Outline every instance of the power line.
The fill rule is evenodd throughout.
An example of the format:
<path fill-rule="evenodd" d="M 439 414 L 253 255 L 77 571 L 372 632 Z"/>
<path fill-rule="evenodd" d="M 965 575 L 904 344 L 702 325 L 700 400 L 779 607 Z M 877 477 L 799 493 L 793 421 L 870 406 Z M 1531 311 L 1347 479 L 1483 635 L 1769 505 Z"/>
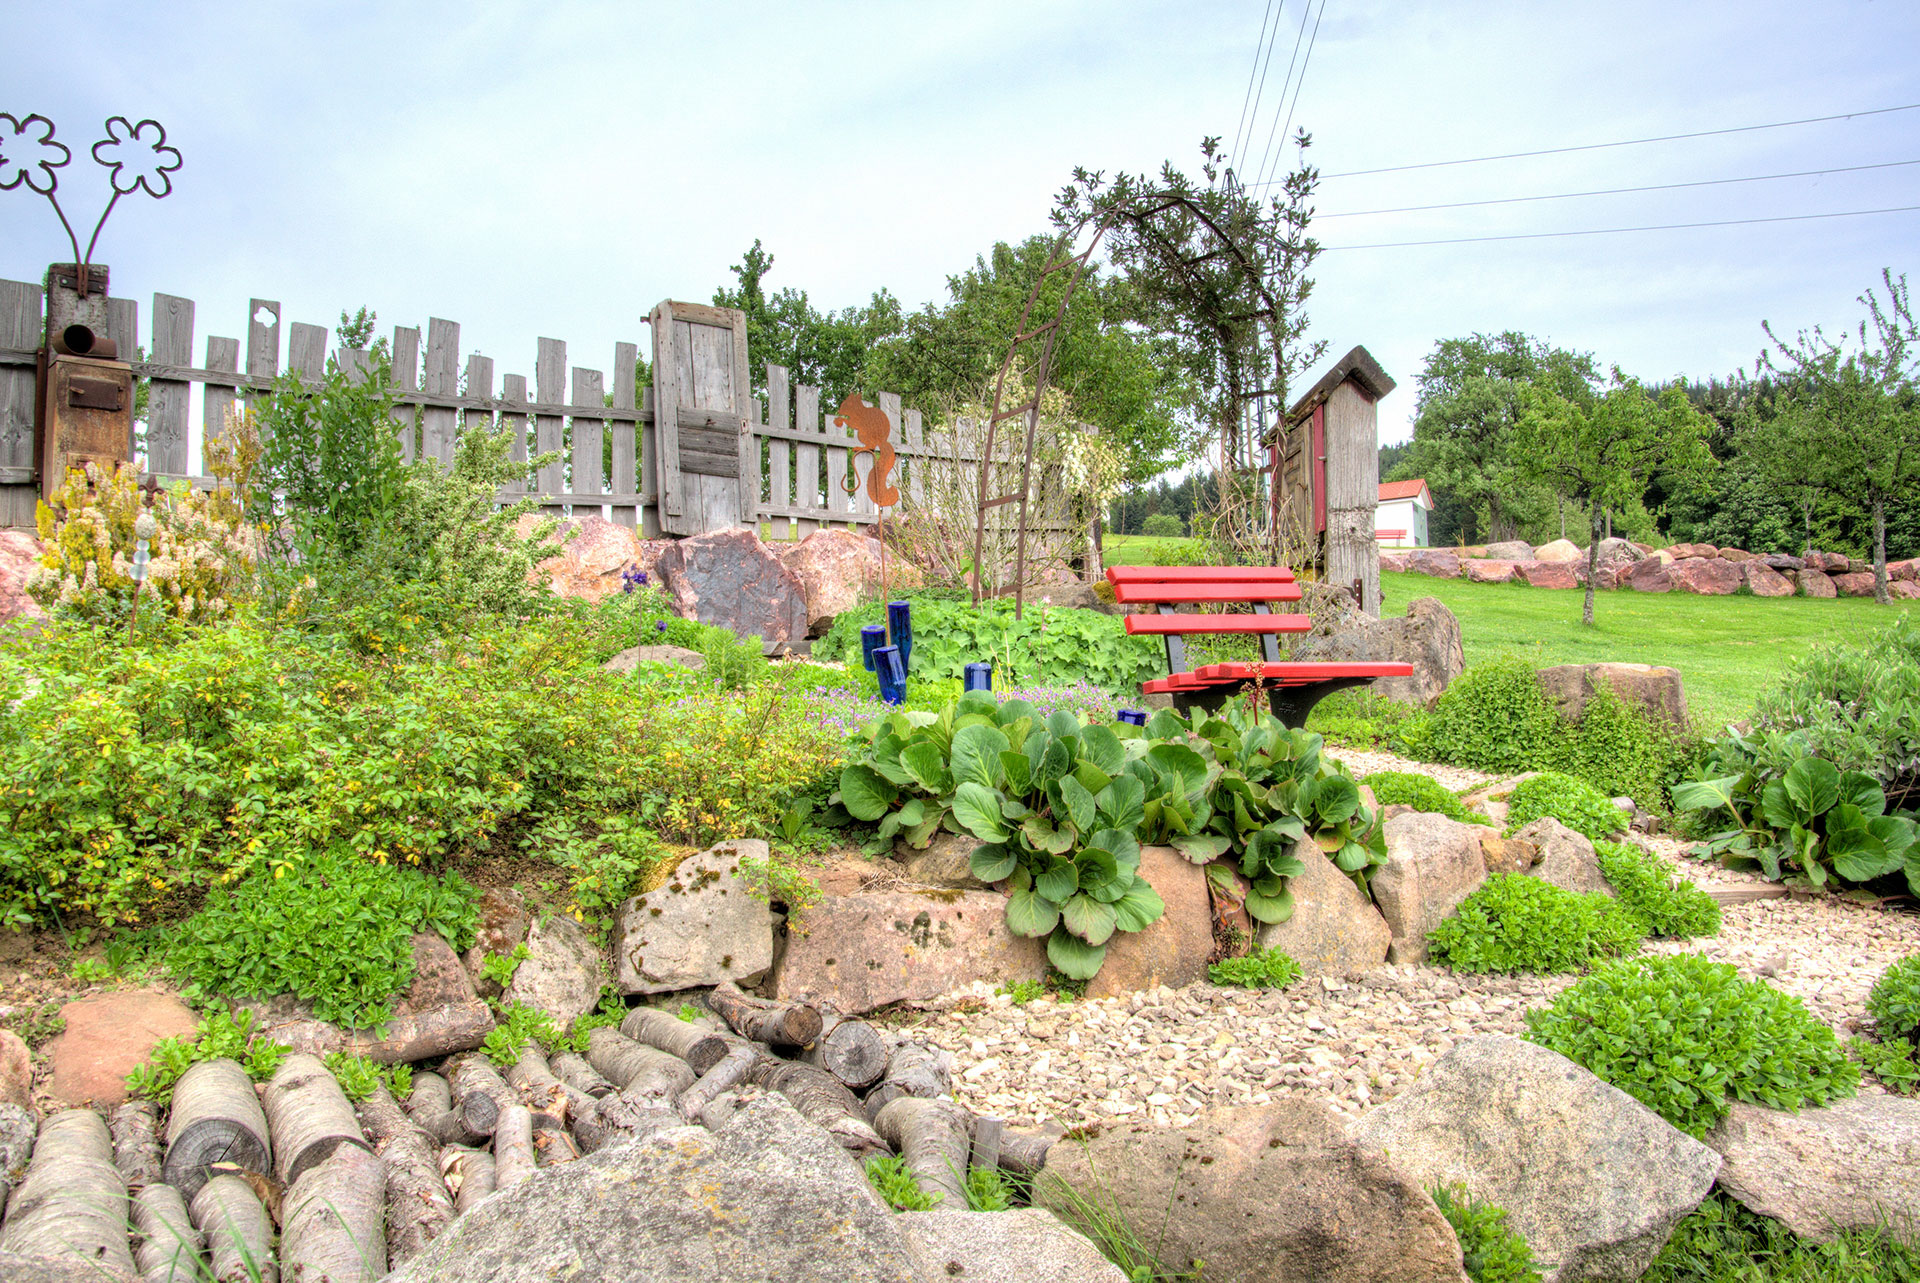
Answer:
<path fill-rule="evenodd" d="M 1603 149 L 1732 134 L 1827 122 L 1920 109 L 1919 103 L 1803 119 L 1599 143 L 1376 168 L 1322 175 L 1322 180 L 1379 174 Z"/>
<path fill-rule="evenodd" d="M 1327 0 L 1322 0 L 1315 20 L 1313 33 L 1308 40 L 1306 54 L 1301 65 L 1299 79 L 1295 82 L 1292 102 L 1289 106 L 1286 123 L 1282 130 L 1281 139 L 1281 148 L 1276 159 L 1276 164 L 1284 162 L 1284 150 L 1287 140 L 1291 135 L 1291 124 L 1301 91 L 1314 47 L 1317 42 L 1317 33 L 1325 11 Z"/>
<path fill-rule="evenodd" d="M 1240 157 L 1239 149 L 1245 129 L 1249 104 L 1251 100 L 1255 78 L 1260 66 L 1262 46 L 1266 43 L 1267 26 L 1272 13 L 1273 0 L 1267 0 L 1267 7 L 1263 17 L 1259 38 L 1256 43 L 1255 55 L 1250 69 L 1248 86 L 1243 98 L 1243 107 L 1239 125 L 1236 131 L 1232 155 L 1236 163 Z"/>
<path fill-rule="evenodd" d="M 1339 218 L 1430 211 L 1620 194 L 1638 193 L 1756 182 L 1864 171 L 1920 164 L 1920 159 L 1757 176 L 1681 182 L 1622 188 L 1413 206 L 1316 214 L 1315 219 Z"/>
<path fill-rule="evenodd" d="M 1270 68 L 1273 51 L 1284 15 L 1284 0 L 1280 0 L 1271 33 L 1268 37 L 1265 58 L 1260 64 L 1259 85 L 1253 98 L 1252 113 L 1249 119 L 1250 128 L 1246 140 L 1246 147 L 1250 153 L 1254 133 L 1257 129 L 1257 118 L 1264 95 L 1264 85 Z M 1256 59 L 1260 57 L 1257 50 Z"/>
<path fill-rule="evenodd" d="M 1644 226 L 1531 233 L 1321 247 L 1321 253 L 1354 250 L 1426 246 L 1583 236 L 1805 221 L 1920 211 L 1920 205 L 1802 215 Z"/>
<path fill-rule="evenodd" d="M 1311 12 L 1311 0 L 1303 0 L 1302 16 L 1287 71 L 1276 107 L 1273 123 L 1270 127 L 1269 136 L 1259 164 L 1256 169 L 1256 176 L 1264 175 L 1269 167 L 1268 162 L 1272 153 L 1274 137 L 1280 122 L 1280 112 L 1286 100 L 1288 87 L 1292 84 L 1293 71 L 1298 62 L 1302 40 L 1305 35 L 1307 19 Z M 1255 186 L 1265 185 L 1263 181 Z"/>

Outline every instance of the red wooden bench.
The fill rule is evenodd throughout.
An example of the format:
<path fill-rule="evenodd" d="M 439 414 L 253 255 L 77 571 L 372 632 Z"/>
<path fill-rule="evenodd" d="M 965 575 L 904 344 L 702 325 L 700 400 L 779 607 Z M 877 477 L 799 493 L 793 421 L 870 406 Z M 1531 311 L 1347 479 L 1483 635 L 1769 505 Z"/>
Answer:
<path fill-rule="evenodd" d="M 1308 614 L 1273 614 L 1273 604 L 1299 602 L 1303 594 L 1291 571 L 1283 567 L 1185 567 L 1115 566 L 1106 570 L 1119 604 L 1156 606 L 1158 613 L 1126 615 L 1127 633 L 1163 636 L 1169 676 L 1142 683 L 1143 694 L 1168 693 L 1178 711 L 1214 710 L 1246 685 L 1267 689 L 1272 713 L 1289 727 L 1303 726 L 1312 707 L 1325 695 L 1384 677 L 1412 675 L 1412 665 L 1404 662 L 1282 662 L 1277 642 L 1278 634 L 1308 632 L 1312 621 Z M 1188 668 L 1185 634 L 1258 634 L 1264 661 L 1219 663 Z M 1251 606 L 1251 614 L 1180 612 L 1175 607 L 1243 603 Z"/>

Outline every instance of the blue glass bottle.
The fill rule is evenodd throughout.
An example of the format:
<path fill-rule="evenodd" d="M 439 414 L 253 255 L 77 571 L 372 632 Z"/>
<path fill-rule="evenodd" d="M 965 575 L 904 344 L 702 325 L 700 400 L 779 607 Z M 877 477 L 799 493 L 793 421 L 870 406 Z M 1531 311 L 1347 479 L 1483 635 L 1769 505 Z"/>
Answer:
<path fill-rule="evenodd" d="M 873 656 L 881 697 L 885 702 L 896 706 L 904 702 L 906 682 L 906 670 L 897 646 L 882 646 L 874 649 Z"/>
<path fill-rule="evenodd" d="M 868 625 L 861 628 L 861 649 L 864 667 L 868 671 L 875 671 L 874 650 L 887 645 L 885 625 Z"/>
<path fill-rule="evenodd" d="M 1117 719 L 1123 723 L 1144 728 L 1148 716 L 1144 711 L 1127 709 L 1122 709 L 1117 711 Z"/>
<path fill-rule="evenodd" d="M 963 672 L 963 683 L 965 691 L 992 691 L 992 671 L 991 664 L 986 662 L 973 662 L 965 665 Z"/>
<path fill-rule="evenodd" d="M 887 604 L 888 625 L 891 631 L 891 643 L 900 650 L 903 665 L 910 666 L 912 643 L 911 610 L 908 601 L 894 601 Z"/>

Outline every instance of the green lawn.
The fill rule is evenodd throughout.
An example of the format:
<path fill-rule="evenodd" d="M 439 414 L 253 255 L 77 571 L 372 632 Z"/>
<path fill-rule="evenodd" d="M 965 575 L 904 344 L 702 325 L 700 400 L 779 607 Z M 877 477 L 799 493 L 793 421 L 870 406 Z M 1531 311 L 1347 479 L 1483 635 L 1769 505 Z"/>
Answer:
<path fill-rule="evenodd" d="M 1196 542 L 1188 537 L 1158 538 L 1140 535 L 1108 535 L 1102 540 L 1102 558 L 1106 565 L 1146 565 L 1157 564 L 1165 557 L 1161 549 L 1183 548 Z"/>
<path fill-rule="evenodd" d="M 1869 598 L 1814 599 L 1603 592 L 1596 597 L 1596 624 L 1590 629 L 1580 623 L 1583 593 L 1510 584 L 1481 584 L 1402 573 L 1381 574 L 1385 614 L 1400 614 L 1415 597 L 1436 597 L 1459 617 L 1468 665 L 1504 652 L 1520 654 L 1537 667 L 1578 662 L 1617 661 L 1668 665 L 1681 669 L 1693 718 L 1707 731 L 1747 716 L 1756 693 L 1773 684 L 1787 662 L 1821 644 L 1859 637 L 1863 632 L 1893 622 L 1900 606 L 1880 607 Z"/>

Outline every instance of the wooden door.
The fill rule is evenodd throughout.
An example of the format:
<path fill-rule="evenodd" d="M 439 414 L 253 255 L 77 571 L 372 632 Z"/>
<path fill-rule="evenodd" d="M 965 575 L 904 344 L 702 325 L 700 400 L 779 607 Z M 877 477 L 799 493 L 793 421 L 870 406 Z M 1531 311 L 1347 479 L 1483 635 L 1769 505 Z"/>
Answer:
<path fill-rule="evenodd" d="M 668 534 L 689 535 L 754 523 L 757 516 L 759 471 L 757 459 L 750 459 L 754 445 L 744 312 L 666 300 L 651 313 L 654 352 L 653 397 L 662 529 Z"/>

